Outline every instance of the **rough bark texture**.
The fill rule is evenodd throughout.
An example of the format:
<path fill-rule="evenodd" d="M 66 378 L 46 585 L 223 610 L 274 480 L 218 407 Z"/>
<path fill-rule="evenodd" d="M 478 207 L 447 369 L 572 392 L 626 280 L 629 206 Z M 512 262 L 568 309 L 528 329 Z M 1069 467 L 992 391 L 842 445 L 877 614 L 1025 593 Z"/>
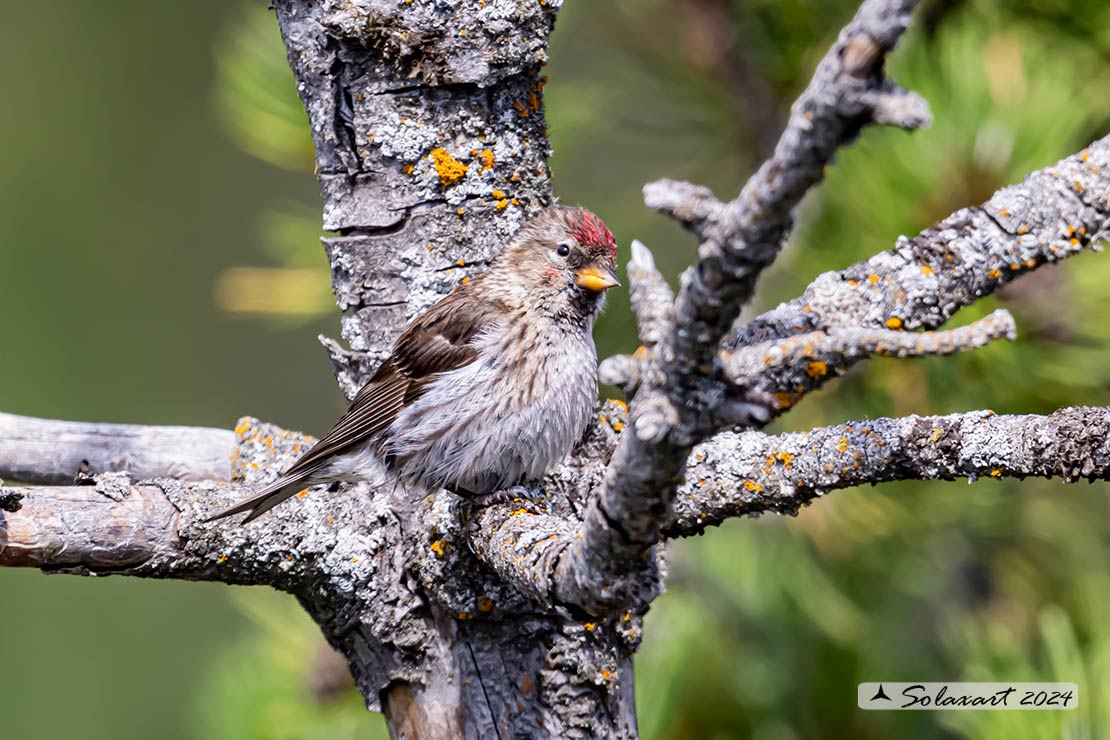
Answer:
<path fill-rule="evenodd" d="M 883 61 L 910 19 L 908 0 L 865 0 L 800 97 L 773 155 L 730 204 L 694 185 L 666 182 L 648 186 L 646 201 L 686 222 L 700 236 L 699 260 L 674 297 L 643 244 L 634 243 L 629 272 L 642 349 L 604 364 L 604 376 L 627 387 L 634 403 L 607 402 L 575 453 L 544 480 L 531 499 L 479 509 L 440 491 L 418 500 L 360 486 L 334 493 L 313 492 L 246 526 L 203 519 L 276 477 L 312 440 L 247 418 L 227 432 L 89 425 L 45 448 L 41 432 L 58 423 L 0 417 L 0 434 L 35 443 L 3 446 L 0 473 L 35 482 L 68 481 L 82 458 L 100 475 L 91 486 L 0 489 L 0 565 L 89 574 L 111 573 L 270 585 L 295 595 L 346 660 L 369 708 L 383 710 L 394 738 L 635 737 L 631 657 L 640 641 L 642 613 L 661 590 L 665 572 L 661 541 L 697 533 L 729 517 L 794 511 L 813 498 L 836 488 L 895 479 L 1017 476 L 1110 477 L 1110 410 L 1074 408 L 1046 417 L 1000 416 L 985 411 L 944 417 L 871 420 L 782 436 L 720 428 L 758 424 L 871 353 L 915 356 L 970 349 L 1013 333 L 1012 318 L 1001 312 L 962 329 L 914 334 L 906 329 L 936 329 L 956 311 L 1023 272 L 1078 252 L 1110 236 L 1110 137 L 856 266 L 818 277 L 803 296 L 728 332 L 789 233 L 793 209 L 834 155 L 870 122 L 917 126 L 928 120 L 924 104 L 883 77 Z M 488 261 L 526 216 L 551 200 L 539 73 L 558 0 L 410 3 L 397 0 L 274 0 L 277 16 L 315 138 L 326 228 L 339 234 L 324 240 L 348 348 L 324 339 L 348 396 L 375 366 L 405 322 Z M 165 438 L 208 444 L 187 462 L 150 454 L 150 440 Z M 190 483 L 220 449 L 230 449 L 229 464 Z"/>

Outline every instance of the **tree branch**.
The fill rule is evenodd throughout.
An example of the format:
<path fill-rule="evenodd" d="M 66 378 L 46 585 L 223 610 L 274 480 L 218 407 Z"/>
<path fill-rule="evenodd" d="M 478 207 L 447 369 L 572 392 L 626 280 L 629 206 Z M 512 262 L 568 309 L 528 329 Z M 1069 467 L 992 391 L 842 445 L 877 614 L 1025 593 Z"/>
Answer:
<path fill-rule="evenodd" d="M 228 430 L 192 427 L 90 423 L 50 420 L 0 413 L 0 478 L 38 484 L 69 484 L 84 466 L 95 473 L 127 471 L 137 478 L 171 477 L 183 480 L 231 480 L 230 457 L 235 445 L 235 434 Z"/>
<path fill-rule="evenodd" d="M 793 514 L 813 499 L 836 489 L 901 480 L 942 480 L 1015 477 L 1059 477 L 1068 482 L 1110 479 L 1110 408 L 1070 406 L 1048 415 L 998 415 L 989 410 L 942 416 L 869 419 L 797 433 L 770 436 L 761 432 L 725 433 L 698 448 L 676 500 L 674 523 L 665 531 L 667 537 L 690 536 L 733 517 L 770 513 Z"/>
<path fill-rule="evenodd" d="M 826 331 L 817 331 L 732 350 L 721 350 L 720 358 L 727 376 L 739 385 L 753 385 L 763 382 L 778 388 L 789 387 L 790 378 L 799 373 L 818 378 L 828 375 L 830 366 L 834 368 L 844 367 L 870 356 L 882 356 L 902 359 L 913 357 L 942 356 L 978 348 L 998 339 L 1014 339 L 1016 335 L 1015 321 L 1006 309 L 999 309 L 986 317 L 963 327 L 943 331 L 905 332 L 897 330 L 848 327 L 833 327 Z"/>
<path fill-rule="evenodd" d="M 987 203 L 958 211 L 912 238 L 900 237 L 894 248 L 845 269 L 821 274 L 800 297 L 783 304 L 744 325 L 722 344 L 726 355 L 740 348 L 840 326 L 907 329 L 937 329 L 958 310 L 1036 268 L 1074 256 L 1086 249 L 1098 250 L 1110 236 L 1110 135 L 1092 143 L 1088 148 L 1026 177 L 1022 183 L 1000 189 Z M 761 377 L 755 387 L 774 396 L 778 412 L 790 407 L 809 391 L 842 374 L 864 355 L 857 355 L 829 365 L 828 375 L 806 373 L 803 369 Z"/>

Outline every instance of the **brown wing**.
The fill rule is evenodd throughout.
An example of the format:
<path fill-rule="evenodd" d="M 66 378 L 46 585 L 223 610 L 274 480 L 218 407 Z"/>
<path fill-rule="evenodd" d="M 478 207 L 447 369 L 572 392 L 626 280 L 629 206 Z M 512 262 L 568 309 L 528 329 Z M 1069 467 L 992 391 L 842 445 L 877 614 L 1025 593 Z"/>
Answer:
<path fill-rule="evenodd" d="M 459 291 L 450 295 L 411 322 L 399 338 L 390 357 L 386 359 L 372 378 L 355 396 L 346 412 L 326 435 L 284 473 L 289 476 L 318 467 L 326 458 L 366 441 L 371 435 L 392 423 L 401 409 L 418 399 L 427 383 L 437 374 L 462 367 L 475 359 L 477 352 L 471 345 L 474 338 L 494 321 L 498 307 L 489 301 L 476 299 L 474 291 Z"/>

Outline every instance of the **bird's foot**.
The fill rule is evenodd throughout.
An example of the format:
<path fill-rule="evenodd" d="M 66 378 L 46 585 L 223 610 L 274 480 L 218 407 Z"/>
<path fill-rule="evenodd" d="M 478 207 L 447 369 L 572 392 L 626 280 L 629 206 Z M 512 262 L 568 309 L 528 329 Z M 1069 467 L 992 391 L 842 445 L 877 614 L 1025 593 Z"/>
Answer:
<path fill-rule="evenodd" d="M 461 496 L 474 505 L 483 507 L 498 504 L 510 503 L 515 500 L 533 500 L 538 494 L 523 485 L 518 485 L 508 488 L 488 493 L 458 492 Z"/>

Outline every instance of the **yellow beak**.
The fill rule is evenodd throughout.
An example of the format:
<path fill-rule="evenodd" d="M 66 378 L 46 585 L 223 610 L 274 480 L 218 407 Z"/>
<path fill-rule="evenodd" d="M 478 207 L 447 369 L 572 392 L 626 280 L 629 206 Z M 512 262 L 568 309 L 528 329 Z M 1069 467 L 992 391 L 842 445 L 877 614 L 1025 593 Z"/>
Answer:
<path fill-rule="evenodd" d="M 600 268 L 595 265 L 589 265 L 582 268 L 577 271 L 577 285 L 591 291 L 600 292 L 612 287 L 620 286 L 619 281 L 612 270 L 605 268 Z"/>

